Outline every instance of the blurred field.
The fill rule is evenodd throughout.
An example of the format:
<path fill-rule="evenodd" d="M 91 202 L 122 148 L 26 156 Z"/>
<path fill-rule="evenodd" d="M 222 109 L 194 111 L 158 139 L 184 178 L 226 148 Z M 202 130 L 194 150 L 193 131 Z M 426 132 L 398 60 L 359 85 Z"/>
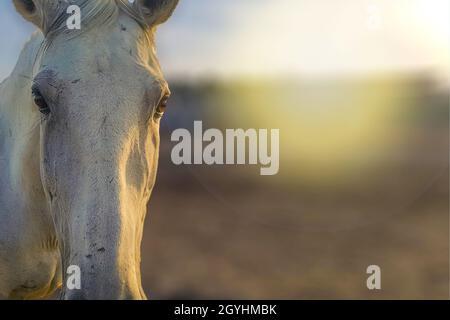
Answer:
<path fill-rule="evenodd" d="M 286 299 L 363 299 L 448 299 L 449 293 L 448 132 L 448 89 L 438 87 L 423 74 L 403 76 L 395 79 L 369 79 L 364 90 L 373 91 L 373 96 L 395 83 L 396 94 L 378 105 L 382 107 L 393 101 L 402 111 L 389 118 L 377 119 L 390 125 L 368 134 L 363 132 L 373 118 L 370 114 L 357 143 L 347 146 L 339 141 L 331 141 L 334 150 L 327 161 L 314 161 L 314 156 L 326 158 L 328 145 L 324 144 L 322 149 L 307 149 L 307 145 L 302 145 L 300 134 L 306 125 L 294 108 L 315 104 L 314 99 L 303 101 L 304 94 L 316 89 L 319 96 L 337 87 L 341 93 L 364 89 L 355 86 L 360 80 L 344 82 L 339 80 L 325 84 L 298 83 L 290 87 L 283 83 L 201 83 L 189 86 L 180 82 L 172 87 L 174 97 L 168 116 L 164 121 L 159 176 L 150 205 L 143 245 L 143 279 L 145 291 L 154 299 L 192 298 Z M 281 171 L 278 177 L 259 177 L 257 167 L 238 167 L 174 166 L 170 160 L 171 144 L 169 134 L 177 127 L 192 127 L 192 120 L 203 120 L 208 127 L 231 128 L 271 125 L 273 129 L 282 124 L 280 118 L 250 121 L 245 114 L 272 112 L 272 107 L 276 112 L 285 111 L 294 123 L 291 127 L 281 127 Z M 382 291 L 370 293 L 366 287 L 366 267 L 374 263 L 382 268 Z M 250 104 L 248 97 L 249 91 L 258 97 L 258 103 Z M 273 102 L 274 95 L 268 88 L 278 93 L 274 99 L 290 99 L 279 104 Z M 316 136 L 323 131 L 311 128 Z M 344 96 L 342 101 L 355 104 Z M 348 124 L 338 123 L 340 129 Z M 371 151 L 370 157 L 362 157 Z M 302 157 L 309 152 L 310 158 Z M 334 99 L 326 103 L 333 105 Z"/>

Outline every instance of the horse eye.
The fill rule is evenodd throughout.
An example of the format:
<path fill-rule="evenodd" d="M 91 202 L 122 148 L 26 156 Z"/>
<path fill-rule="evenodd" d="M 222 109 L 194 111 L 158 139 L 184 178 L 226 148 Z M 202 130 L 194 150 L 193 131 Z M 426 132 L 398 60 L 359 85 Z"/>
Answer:
<path fill-rule="evenodd" d="M 159 103 L 155 111 L 155 115 L 153 116 L 157 119 L 161 119 L 164 114 L 167 107 L 168 102 L 169 98 L 169 95 L 167 95 L 163 97 Z"/>
<path fill-rule="evenodd" d="M 37 88 L 33 88 L 32 91 L 33 98 L 35 103 L 39 108 L 39 110 L 42 114 L 47 115 L 50 113 L 50 110 L 47 104 L 45 99 Z"/>

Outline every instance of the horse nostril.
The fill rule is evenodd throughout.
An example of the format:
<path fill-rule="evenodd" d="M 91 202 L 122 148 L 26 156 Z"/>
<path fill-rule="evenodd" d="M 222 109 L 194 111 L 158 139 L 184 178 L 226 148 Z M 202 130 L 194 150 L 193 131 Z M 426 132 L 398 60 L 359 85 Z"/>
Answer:
<path fill-rule="evenodd" d="M 35 6 L 34 0 L 21 0 L 19 1 L 14 1 L 14 3 L 19 12 L 23 12 L 23 14 L 27 15 L 31 15 L 35 13 L 36 9 L 36 4 Z"/>
<path fill-rule="evenodd" d="M 32 13 L 34 12 L 36 8 L 34 3 L 33 0 L 23 0 L 23 2 L 24 6 L 27 11 L 27 12 Z"/>

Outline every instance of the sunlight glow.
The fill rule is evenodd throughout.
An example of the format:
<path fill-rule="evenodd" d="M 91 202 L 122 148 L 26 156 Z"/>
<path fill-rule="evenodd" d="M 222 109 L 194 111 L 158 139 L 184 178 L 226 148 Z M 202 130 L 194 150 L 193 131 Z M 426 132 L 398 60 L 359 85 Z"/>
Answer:
<path fill-rule="evenodd" d="M 363 1 L 347 0 L 338 3 L 322 0 L 307 2 L 292 0 L 269 1 L 255 9 L 254 13 L 241 23 L 238 32 L 229 34 L 224 40 L 224 49 L 219 67 L 222 73 L 263 75 L 290 74 L 297 74 L 301 76 L 406 71 L 419 71 L 425 69 L 430 69 L 442 75 L 448 73 L 450 7 L 448 0 L 396 0 L 367 0 Z"/>

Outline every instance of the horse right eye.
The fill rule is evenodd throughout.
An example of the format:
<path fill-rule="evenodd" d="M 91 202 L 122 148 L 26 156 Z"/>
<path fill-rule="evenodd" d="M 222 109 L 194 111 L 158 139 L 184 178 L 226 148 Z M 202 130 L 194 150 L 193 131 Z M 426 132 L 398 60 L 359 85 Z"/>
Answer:
<path fill-rule="evenodd" d="M 47 115 L 50 113 L 50 110 L 47 104 L 45 99 L 37 88 L 33 88 L 32 90 L 32 94 L 34 99 L 34 103 L 38 106 L 39 110 L 42 114 Z"/>
<path fill-rule="evenodd" d="M 166 110 L 168 101 L 170 97 L 168 94 L 164 96 L 159 103 L 155 111 L 154 117 L 157 119 L 158 119 L 162 118 Z"/>

